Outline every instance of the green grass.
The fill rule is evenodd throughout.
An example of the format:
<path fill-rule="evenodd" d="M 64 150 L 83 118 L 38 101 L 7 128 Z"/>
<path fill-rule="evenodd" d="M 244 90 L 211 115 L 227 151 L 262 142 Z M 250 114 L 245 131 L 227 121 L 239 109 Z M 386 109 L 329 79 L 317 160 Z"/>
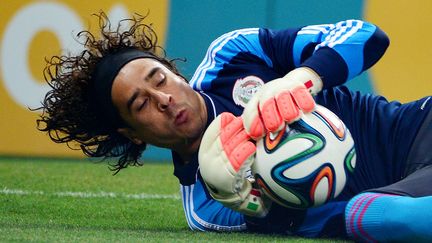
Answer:
<path fill-rule="evenodd" d="M 0 242 L 18 241 L 23 242 L 172 242 L 279 242 L 288 240 L 298 242 L 313 242 L 307 239 L 269 235 L 261 235 L 242 233 L 225 233 L 193 232 L 188 229 L 179 195 L 179 187 L 177 179 L 172 175 L 173 169 L 171 164 L 164 164 L 150 163 L 140 167 L 132 167 L 124 170 L 113 177 L 106 164 L 83 161 L 61 161 L 52 160 L 0 158 Z"/>

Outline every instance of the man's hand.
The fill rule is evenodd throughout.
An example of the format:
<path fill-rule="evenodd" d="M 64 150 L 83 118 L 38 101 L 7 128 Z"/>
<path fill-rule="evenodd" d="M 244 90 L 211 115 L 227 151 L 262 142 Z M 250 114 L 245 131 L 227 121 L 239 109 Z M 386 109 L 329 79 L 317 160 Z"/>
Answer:
<path fill-rule="evenodd" d="M 225 206 L 250 216 L 262 217 L 266 215 L 268 211 L 267 205 L 261 197 L 260 191 L 252 188 L 252 184 L 250 180 L 246 179 L 245 173 L 253 162 L 256 149 L 255 144 L 248 140 L 251 138 L 244 131 L 242 117 L 236 117 L 230 113 L 222 113 L 212 122 L 205 132 L 200 145 L 199 154 L 199 163 L 201 175 L 212 197 L 216 200 L 220 202 Z"/>
<path fill-rule="evenodd" d="M 306 67 L 302 67 L 293 70 L 283 77 L 267 83 L 254 95 L 245 108 L 242 115 L 246 132 L 254 139 L 258 139 L 262 137 L 268 132 L 277 132 L 285 126 L 285 122 L 291 123 L 299 119 L 304 111 L 306 113 L 313 111 L 315 107 L 315 102 L 312 96 L 321 90 L 323 85 L 320 77 L 312 70 Z"/>

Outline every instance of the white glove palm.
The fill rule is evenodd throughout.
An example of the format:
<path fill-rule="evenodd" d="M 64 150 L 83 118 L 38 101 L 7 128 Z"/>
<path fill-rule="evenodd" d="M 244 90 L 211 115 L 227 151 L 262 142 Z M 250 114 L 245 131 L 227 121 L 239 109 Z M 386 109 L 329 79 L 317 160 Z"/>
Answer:
<path fill-rule="evenodd" d="M 259 190 L 252 188 L 252 183 L 246 177 L 245 173 L 250 167 L 254 160 L 254 154 L 257 148 L 253 143 L 249 141 L 250 137 L 244 132 L 242 117 L 236 117 L 230 113 L 221 113 L 210 125 L 205 132 L 200 145 L 199 154 L 199 163 L 201 175 L 212 197 L 226 206 L 232 209 L 251 216 L 261 217 L 266 215 L 268 211 L 267 204 L 261 197 Z"/>

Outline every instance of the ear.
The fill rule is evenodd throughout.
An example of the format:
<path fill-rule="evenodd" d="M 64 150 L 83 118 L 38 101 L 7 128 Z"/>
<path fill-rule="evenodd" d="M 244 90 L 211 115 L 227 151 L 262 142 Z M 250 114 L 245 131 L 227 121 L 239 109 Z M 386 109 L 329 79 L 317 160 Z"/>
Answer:
<path fill-rule="evenodd" d="M 126 137 L 130 140 L 137 145 L 140 145 L 144 143 L 137 135 L 135 131 L 133 129 L 129 128 L 125 127 L 127 128 L 118 128 L 117 131 L 119 133 Z"/>

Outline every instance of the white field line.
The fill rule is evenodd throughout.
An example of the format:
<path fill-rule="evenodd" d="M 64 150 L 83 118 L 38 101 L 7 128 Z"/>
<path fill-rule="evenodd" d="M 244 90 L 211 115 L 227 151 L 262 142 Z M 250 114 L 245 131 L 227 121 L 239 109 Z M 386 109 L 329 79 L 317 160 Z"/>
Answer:
<path fill-rule="evenodd" d="M 7 195 L 40 195 L 53 196 L 64 197 L 87 198 L 127 198 L 143 200 L 150 199 L 172 199 L 179 200 L 181 196 L 174 194 L 148 194 L 144 193 L 138 194 L 131 194 L 110 192 L 106 192 L 102 191 L 98 192 L 75 192 L 71 191 L 57 192 L 33 191 L 17 189 L 10 189 L 5 187 L 2 189 L 0 189 L 0 194 Z"/>

